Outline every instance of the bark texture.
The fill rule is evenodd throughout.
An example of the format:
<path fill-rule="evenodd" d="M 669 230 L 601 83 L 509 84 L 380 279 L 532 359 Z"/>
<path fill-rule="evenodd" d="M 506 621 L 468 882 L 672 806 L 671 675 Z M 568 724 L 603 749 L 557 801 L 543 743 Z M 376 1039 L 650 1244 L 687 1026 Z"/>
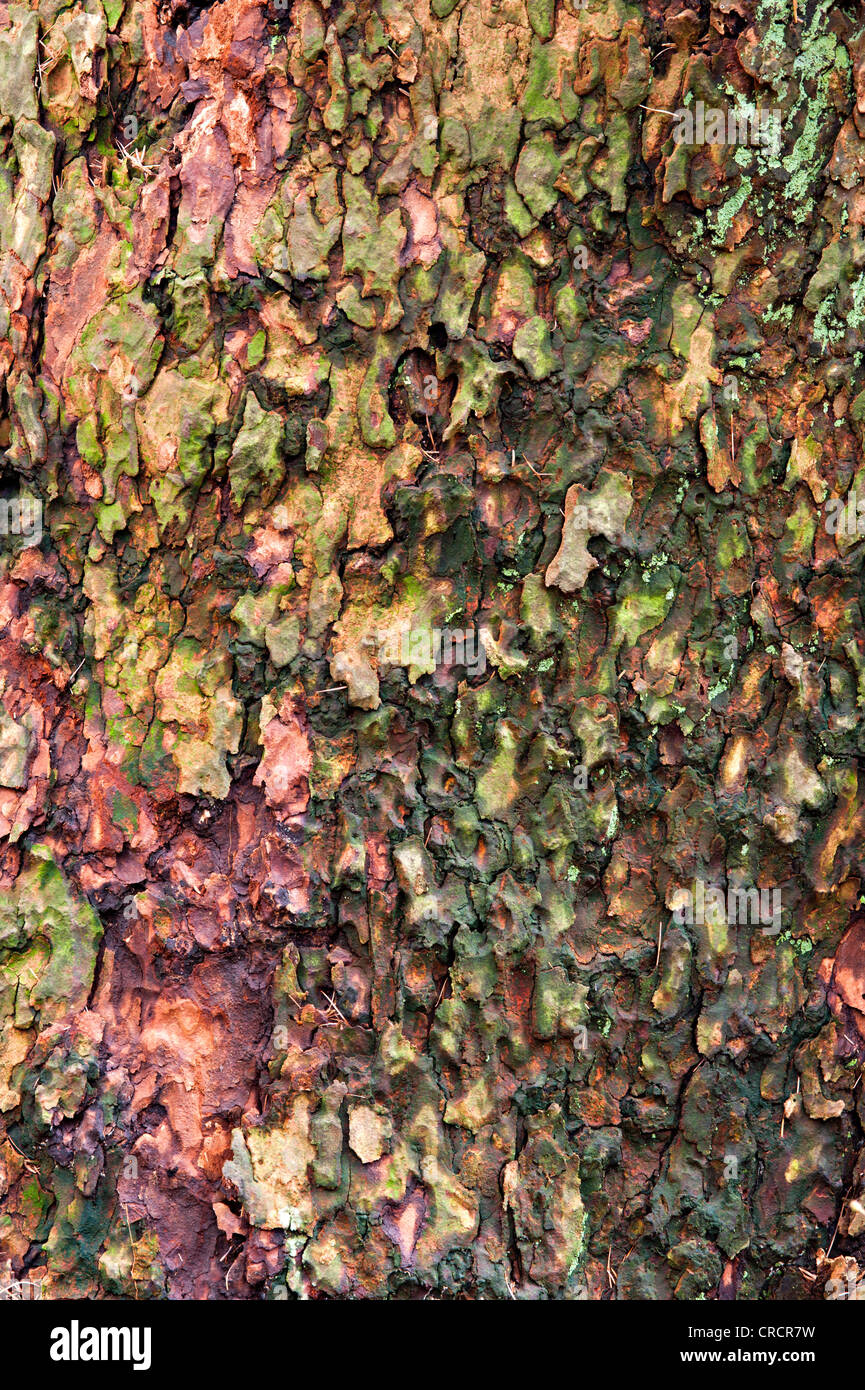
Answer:
<path fill-rule="evenodd" d="M 859 9 L 817 0 L 644 0 L 221 0 L 45 0 L 0 4 L 0 433 L 4 511 L 22 496 L 41 503 L 43 538 L 5 536 L 0 561 L 0 1263 L 58 1295 L 154 1298 L 792 1298 L 855 1295 L 864 1246 L 865 915 L 862 905 L 865 654 L 861 592 L 865 498 L 865 30 Z M 751 889 L 774 905 L 741 921 Z"/>

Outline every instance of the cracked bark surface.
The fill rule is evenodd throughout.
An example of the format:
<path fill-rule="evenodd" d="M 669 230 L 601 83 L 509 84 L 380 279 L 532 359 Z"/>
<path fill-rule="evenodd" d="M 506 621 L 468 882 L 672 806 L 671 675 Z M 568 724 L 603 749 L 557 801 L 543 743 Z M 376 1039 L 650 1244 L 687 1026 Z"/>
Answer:
<path fill-rule="evenodd" d="M 42 502 L 42 541 L 0 540 L 0 1271 L 42 1278 L 50 1296 L 166 1298 L 773 1299 L 855 1296 L 864 1256 L 865 915 L 862 904 L 865 636 L 861 611 L 865 306 L 865 29 L 856 9 L 814 0 L 725 0 L 692 8 L 611 0 L 220 0 L 45 0 L 0 4 L 0 491 Z M 780 143 L 685 144 L 674 136 L 675 112 L 778 111 Z M 782 913 L 773 929 L 680 910 L 697 881 L 724 891 L 779 890 Z M 403 637 L 479 633 L 479 660 L 438 664 Z"/>

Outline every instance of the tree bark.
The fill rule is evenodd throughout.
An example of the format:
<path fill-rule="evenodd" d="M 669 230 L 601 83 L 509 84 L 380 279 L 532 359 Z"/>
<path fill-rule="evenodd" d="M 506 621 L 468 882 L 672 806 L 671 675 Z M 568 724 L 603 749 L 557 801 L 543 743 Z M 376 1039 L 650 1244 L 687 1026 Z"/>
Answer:
<path fill-rule="evenodd" d="M 166 1298 L 750 1299 L 854 1296 L 863 1249 L 862 1068 L 865 1061 L 865 914 L 861 913 L 865 659 L 862 612 L 865 41 L 861 15 L 826 0 L 731 0 L 678 10 L 651 0 L 220 0 L 45 0 L 0 4 L 0 491 L 0 1007 L 0 1259 L 9 1279 L 39 1279 L 50 1296 Z"/>

